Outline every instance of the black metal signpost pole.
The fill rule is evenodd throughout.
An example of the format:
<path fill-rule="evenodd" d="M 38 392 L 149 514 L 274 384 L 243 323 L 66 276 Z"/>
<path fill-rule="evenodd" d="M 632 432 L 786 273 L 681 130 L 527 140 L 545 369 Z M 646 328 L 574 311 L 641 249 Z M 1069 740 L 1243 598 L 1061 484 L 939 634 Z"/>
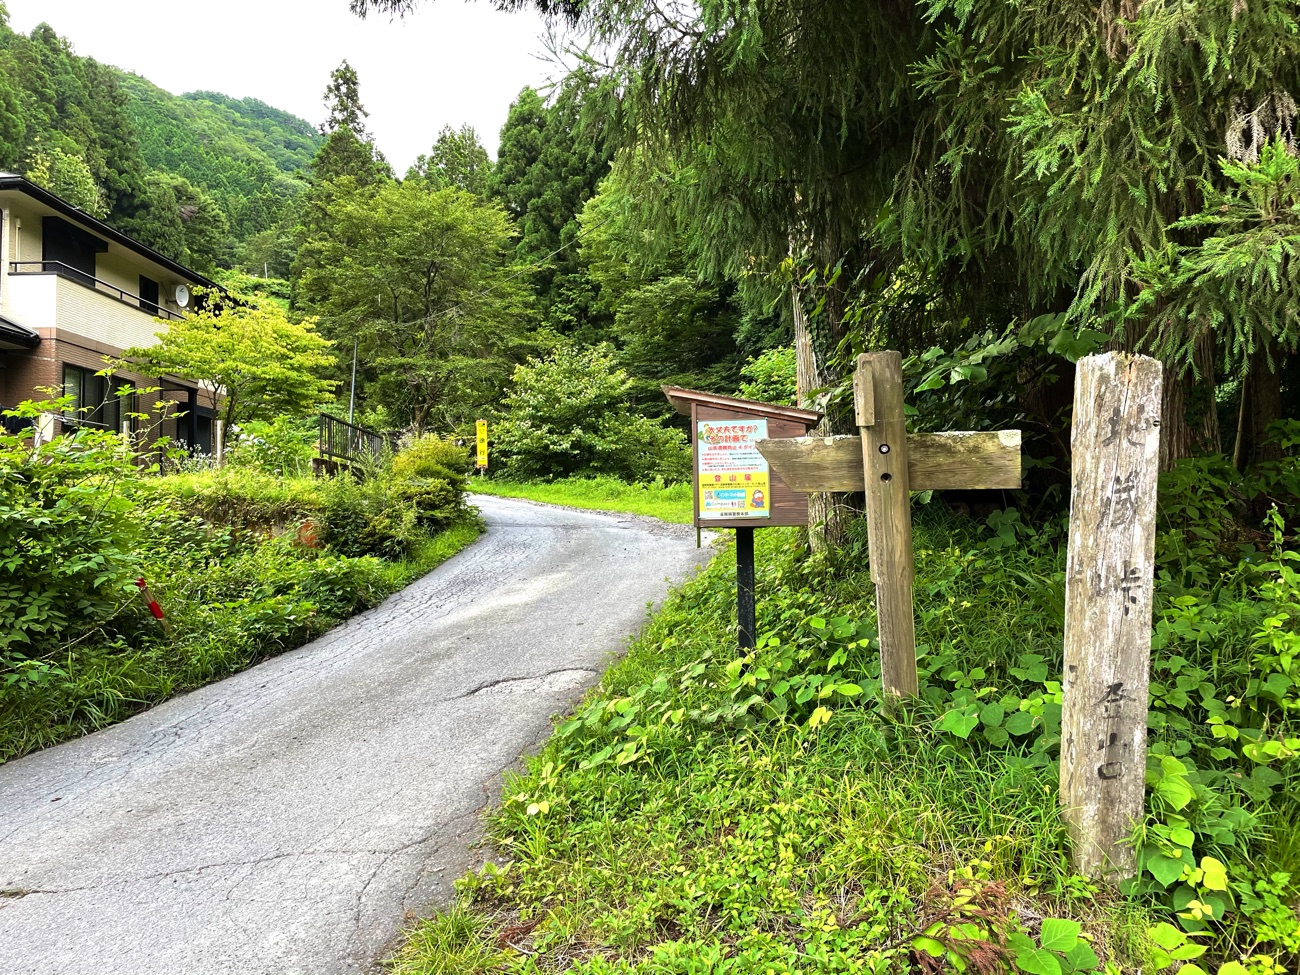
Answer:
<path fill-rule="evenodd" d="M 736 531 L 737 591 L 737 604 L 739 631 L 739 646 L 742 651 L 754 648 L 756 642 L 755 623 L 755 582 L 754 527 L 738 527 Z"/>

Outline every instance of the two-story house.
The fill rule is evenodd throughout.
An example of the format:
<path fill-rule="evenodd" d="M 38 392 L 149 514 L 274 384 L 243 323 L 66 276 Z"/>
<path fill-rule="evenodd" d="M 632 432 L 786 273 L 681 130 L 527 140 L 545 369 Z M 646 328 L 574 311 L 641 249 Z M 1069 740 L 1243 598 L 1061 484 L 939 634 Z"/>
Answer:
<path fill-rule="evenodd" d="M 0 172 L 0 408 L 9 408 L 24 400 L 49 400 L 47 389 L 61 390 L 86 411 L 45 417 L 43 435 L 53 435 L 74 424 L 87 424 L 121 432 L 169 436 L 207 454 L 213 452 L 217 438 L 214 391 L 190 381 L 123 372 L 101 377 L 105 356 L 116 357 L 129 347 L 152 345 L 163 326 L 156 319 L 177 319 L 191 302 L 194 287 L 216 288 L 212 281 L 146 246 L 20 176 Z M 128 413 L 156 414 L 153 407 L 159 399 L 177 403 L 171 412 L 184 414 L 161 422 L 132 422 Z M 159 387 L 159 392 L 122 397 L 113 394 L 125 384 L 137 389 Z"/>

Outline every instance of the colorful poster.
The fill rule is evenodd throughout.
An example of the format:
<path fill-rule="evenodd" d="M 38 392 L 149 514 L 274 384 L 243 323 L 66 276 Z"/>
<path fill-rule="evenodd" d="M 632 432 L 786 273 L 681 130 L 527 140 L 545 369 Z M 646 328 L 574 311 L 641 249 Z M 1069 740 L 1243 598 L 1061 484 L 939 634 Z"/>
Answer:
<path fill-rule="evenodd" d="M 756 448 L 756 442 L 768 438 L 767 419 L 698 420 L 696 435 L 697 480 L 699 495 L 699 513 L 701 518 L 738 519 L 770 519 L 770 481 L 768 464 Z"/>
<path fill-rule="evenodd" d="M 476 467 L 484 469 L 488 467 L 488 426 L 486 420 L 477 420 L 477 448 Z"/>

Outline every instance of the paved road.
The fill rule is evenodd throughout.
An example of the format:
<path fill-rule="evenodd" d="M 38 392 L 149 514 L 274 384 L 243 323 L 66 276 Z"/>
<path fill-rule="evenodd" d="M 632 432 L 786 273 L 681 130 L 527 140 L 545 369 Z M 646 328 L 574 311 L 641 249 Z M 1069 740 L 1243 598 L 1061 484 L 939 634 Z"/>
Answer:
<path fill-rule="evenodd" d="M 0 766 L 0 930 L 0 972 L 4 975 L 292 975 L 369 972 L 394 944 L 404 919 L 446 899 L 452 879 L 474 863 L 470 847 L 481 836 L 479 811 L 497 794 L 502 771 L 546 735 L 551 715 L 571 705 L 644 619 L 646 607 L 709 555 L 695 550 L 693 531 L 652 522 L 479 497 L 490 530 L 479 542 L 405 591 L 302 648 L 89 737 Z"/>

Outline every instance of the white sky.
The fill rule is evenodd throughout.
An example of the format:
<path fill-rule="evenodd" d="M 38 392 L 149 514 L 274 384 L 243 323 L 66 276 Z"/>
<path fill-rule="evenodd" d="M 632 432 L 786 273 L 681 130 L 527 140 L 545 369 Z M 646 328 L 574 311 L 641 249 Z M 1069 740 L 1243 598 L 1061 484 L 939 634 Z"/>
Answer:
<path fill-rule="evenodd" d="M 531 9 L 511 14 L 499 12 L 484 0 L 425 0 L 415 14 L 396 22 L 373 14 L 363 22 L 348 12 L 348 0 L 5 0 L 12 28 L 25 34 L 43 20 L 71 42 L 77 53 L 141 75 L 174 95 L 196 90 L 214 90 L 238 98 L 251 96 L 319 125 L 326 113 L 321 99 L 332 70 L 346 58 L 358 72 L 362 102 L 370 114 L 367 126 L 400 176 L 419 153 L 427 151 L 442 126 L 472 124 L 493 157 L 510 104 L 524 85 L 542 86 L 559 71 L 543 58 L 545 21 Z"/>

